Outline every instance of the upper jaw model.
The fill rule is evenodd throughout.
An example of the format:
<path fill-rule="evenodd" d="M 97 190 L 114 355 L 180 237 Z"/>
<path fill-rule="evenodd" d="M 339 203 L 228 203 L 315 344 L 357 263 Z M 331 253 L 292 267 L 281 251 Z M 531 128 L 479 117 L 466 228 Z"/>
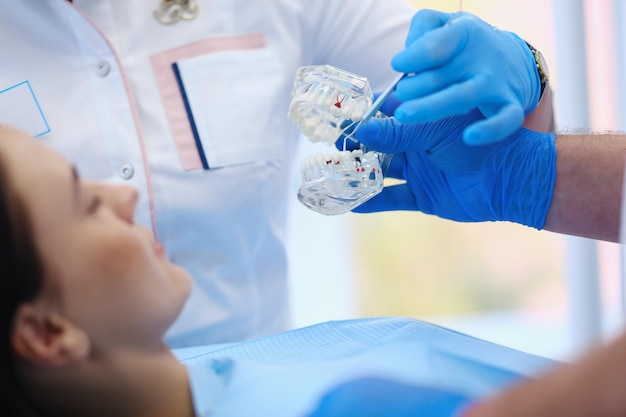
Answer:
<path fill-rule="evenodd" d="M 329 65 L 299 67 L 296 74 L 288 116 L 310 141 L 333 145 L 346 130 L 346 126 L 352 125 L 360 120 L 373 103 L 373 93 L 367 79 Z M 300 169 L 302 180 L 298 193 L 298 200 L 309 208 L 322 214 L 333 215 L 346 213 L 381 192 L 383 187 L 383 169 L 388 164 L 390 156 L 362 148 L 355 150 L 314 154 L 302 160 Z"/>

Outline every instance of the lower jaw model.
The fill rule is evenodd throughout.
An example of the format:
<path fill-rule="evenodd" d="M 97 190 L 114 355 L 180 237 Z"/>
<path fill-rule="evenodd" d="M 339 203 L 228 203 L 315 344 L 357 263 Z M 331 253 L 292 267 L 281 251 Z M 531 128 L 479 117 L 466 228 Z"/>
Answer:
<path fill-rule="evenodd" d="M 302 178 L 302 183 L 298 192 L 298 200 L 309 208 L 320 213 L 328 215 L 344 214 L 380 192 L 383 187 L 383 177 L 378 152 L 358 150 L 329 153 L 320 153 L 312 155 L 302 160 L 300 170 Z"/>
<path fill-rule="evenodd" d="M 320 142 L 332 146 L 344 132 L 346 125 L 360 120 L 373 102 L 373 93 L 366 78 L 327 65 L 302 67 L 297 71 L 288 116 L 311 142 Z M 312 210 L 327 215 L 333 215 L 346 213 L 381 192 L 383 187 L 383 172 L 390 156 L 362 148 L 356 150 L 314 154 L 304 159 L 301 163 L 300 170 L 302 182 L 298 192 L 298 200 Z"/>

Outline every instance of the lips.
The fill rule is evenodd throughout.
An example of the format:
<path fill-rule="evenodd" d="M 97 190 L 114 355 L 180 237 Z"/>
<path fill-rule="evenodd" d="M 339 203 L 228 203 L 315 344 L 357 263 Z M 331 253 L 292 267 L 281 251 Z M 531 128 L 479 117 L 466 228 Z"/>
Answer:
<path fill-rule="evenodd" d="M 154 248 L 155 252 L 158 257 L 164 257 L 165 255 L 165 249 L 163 245 L 159 242 L 158 241 L 154 241 Z"/>

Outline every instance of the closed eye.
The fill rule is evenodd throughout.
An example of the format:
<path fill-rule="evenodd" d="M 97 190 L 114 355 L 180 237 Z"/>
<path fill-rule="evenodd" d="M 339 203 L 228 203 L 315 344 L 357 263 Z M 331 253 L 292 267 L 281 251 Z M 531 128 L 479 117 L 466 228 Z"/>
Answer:
<path fill-rule="evenodd" d="M 102 201 L 101 197 L 96 195 L 91 200 L 87 208 L 87 212 L 88 214 L 92 214 L 96 212 L 101 205 Z"/>

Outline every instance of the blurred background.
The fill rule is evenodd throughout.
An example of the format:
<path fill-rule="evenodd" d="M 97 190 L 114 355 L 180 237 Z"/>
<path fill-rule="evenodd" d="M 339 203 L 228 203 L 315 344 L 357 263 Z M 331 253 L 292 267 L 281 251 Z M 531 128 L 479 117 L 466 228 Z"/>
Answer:
<path fill-rule="evenodd" d="M 592 345 L 610 337 L 621 327 L 621 249 L 620 245 L 578 239 L 507 223 L 457 223 L 414 212 L 399 212 L 362 215 L 352 214 L 329 217 L 312 212 L 300 205 L 295 196 L 300 180 L 296 174 L 293 181 L 293 201 L 290 242 L 294 325 L 299 327 L 323 321 L 359 317 L 386 316 L 407 316 L 443 325 L 465 333 L 528 352 L 567 361 Z M 551 70 L 551 83 L 555 96 L 557 129 L 624 130 L 620 98 L 620 36 L 621 0 L 467 0 L 462 2 L 463 10 L 474 13 L 497 27 L 515 32 L 544 53 Z M 459 0 L 412 0 L 411 4 L 417 8 L 429 8 L 452 12 L 459 9 Z M 300 158 L 320 150 L 304 142 Z"/>

